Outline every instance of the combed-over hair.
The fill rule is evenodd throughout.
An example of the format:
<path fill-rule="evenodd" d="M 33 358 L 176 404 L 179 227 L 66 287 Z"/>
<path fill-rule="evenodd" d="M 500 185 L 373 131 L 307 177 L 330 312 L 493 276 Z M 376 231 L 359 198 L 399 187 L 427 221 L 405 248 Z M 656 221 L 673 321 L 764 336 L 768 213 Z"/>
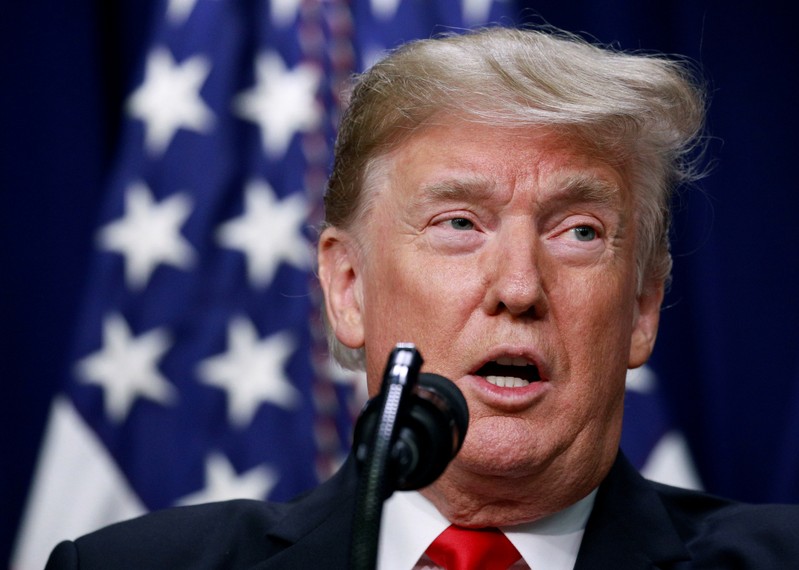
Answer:
<path fill-rule="evenodd" d="M 698 177 L 694 150 L 700 138 L 705 112 L 705 95 L 685 62 L 659 55 L 631 53 L 593 44 L 562 31 L 492 27 L 461 34 L 411 42 L 398 48 L 355 79 L 347 109 L 342 118 L 336 144 L 333 169 L 325 196 L 325 225 L 355 230 L 369 209 L 369 172 L 376 159 L 395 149 L 418 129 L 444 113 L 482 124 L 552 129 L 579 140 L 583 145 L 625 170 L 634 198 L 638 248 L 636 254 L 639 290 L 648 283 L 666 282 L 670 275 L 669 229 L 671 193 L 678 185 Z M 341 364 L 352 369 L 363 367 L 363 353 L 344 348 L 330 331 L 331 351 Z"/>

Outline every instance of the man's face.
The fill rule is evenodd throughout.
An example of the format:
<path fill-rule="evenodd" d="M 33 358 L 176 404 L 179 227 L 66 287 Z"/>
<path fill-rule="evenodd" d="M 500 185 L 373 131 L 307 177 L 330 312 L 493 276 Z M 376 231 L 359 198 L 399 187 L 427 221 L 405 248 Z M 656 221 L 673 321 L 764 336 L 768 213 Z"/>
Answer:
<path fill-rule="evenodd" d="M 550 134 L 453 122 L 448 126 L 427 127 L 382 160 L 373 178 L 375 198 L 363 224 L 356 229 L 359 254 L 350 234 L 336 230 L 323 235 L 320 245 L 320 270 L 333 325 L 340 340 L 352 347 L 365 346 L 370 395 L 378 393 L 387 355 L 397 342 L 415 342 L 425 361 L 423 370 L 447 376 L 462 390 L 470 409 L 470 425 L 464 447 L 444 477 L 518 478 L 549 474 L 597 484 L 615 456 L 620 432 L 626 367 L 640 365 L 649 357 L 654 339 L 662 290 L 657 286 L 646 295 L 636 296 L 635 227 L 631 196 L 622 171 L 581 151 L 578 144 Z M 334 284 L 328 277 L 333 265 L 348 275 Z M 325 262 L 326 253 L 335 252 L 335 262 Z"/>

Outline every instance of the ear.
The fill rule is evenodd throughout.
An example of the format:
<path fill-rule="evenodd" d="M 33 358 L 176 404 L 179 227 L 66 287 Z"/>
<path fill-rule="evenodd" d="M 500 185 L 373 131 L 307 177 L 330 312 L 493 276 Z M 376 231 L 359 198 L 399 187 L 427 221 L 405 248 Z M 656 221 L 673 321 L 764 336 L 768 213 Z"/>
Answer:
<path fill-rule="evenodd" d="M 636 368 L 644 364 L 650 356 L 654 348 L 659 322 L 660 310 L 664 295 L 664 285 L 662 281 L 647 283 L 637 300 L 632 331 L 628 368 Z"/>
<path fill-rule="evenodd" d="M 324 296 L 326 313 L 330 327 L 340 342 L 350 348 L 361 348 L 364 344 L 364 331 L 360 274 L 354 240 L 346 231 L 331 227 L 325 229 L 321 234 L 318 247 L 318 255 L 319 277 Z"/>

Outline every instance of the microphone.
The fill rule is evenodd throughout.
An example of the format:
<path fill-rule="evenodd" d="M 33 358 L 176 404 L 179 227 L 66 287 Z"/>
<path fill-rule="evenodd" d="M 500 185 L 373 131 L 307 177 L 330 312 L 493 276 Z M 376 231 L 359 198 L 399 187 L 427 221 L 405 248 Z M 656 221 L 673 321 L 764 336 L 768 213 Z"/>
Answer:
<path fill-rule="evenodd" d="M 406 396 L 401 399 L 393 428 L 394 436 L 390 441 L 383 494 L 386 499 L 396 490 L 410 490 L 422 488 L 434 482 L 442 473 L 461 448 L 467 431 L 469 414 L 465 398 L 453 382 L 438 374 L 424 373 L 419 375 L 422 359 L 413 345 L 400 342 L 389 357 L 380 394 L 367 403 L 356 424 L 354 434 L 355 457 L 359 468 L 363 468 L 373 448 L 381 419 L 385 416 L 386 405 L 394 406 L 389 395 L 399 385 Z"/>
<path fill-rule="evenodd" d="M 423 358 L 411 343 L 398 343 L 391 352 L 385 369 L 380 393 L 366 404 L 355 426 L 353 445 L 355 459 L 359 473 L 350 556 L 352 570 L 372 570 L 376 567 L 377 553 L 383 501 L 397 489 L 406 490 L 417 489 L 430 484 L 441 475 L 462 446 L 468 424 L 468 410 L 465 399 L 458 388 L 444 377 L 432 374 L 419 374 Z"/>

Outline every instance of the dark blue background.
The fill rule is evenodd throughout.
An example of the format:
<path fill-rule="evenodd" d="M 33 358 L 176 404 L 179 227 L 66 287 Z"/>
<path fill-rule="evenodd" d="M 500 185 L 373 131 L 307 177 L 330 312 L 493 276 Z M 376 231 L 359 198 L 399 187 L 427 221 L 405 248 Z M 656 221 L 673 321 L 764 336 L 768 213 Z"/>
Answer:
<path fill-rule="evenodd" d="M 797 181 L 797 72 L 799 61 L 794 21 L 780 2 L 601 0 L 516 2 L 525 18 L 591 34 L 597 39 L 629 49 L 658 50 L 692 57 L 708 81 L 711 93 L 709 156 L 715 164 L 708 179 L 681 194 L 674 227 L 675 281 L 668 298 L 653 364 L 663 378 L 669 407 L 688 439 L 707 490 L 751 501 L 799 502 L 799 308 L 799 185 Z M 0 422 L 0 560 L 7 560 L 29 484 L 51 398 L 66 367 L 72 325 L 83 287 L 100 198 L 114 153 L 124 96 L 130 91 L 129 79 L 148 37 L 153 0 L 43 2 L 3 2 L 0 15 L 0 322 L 2 332 Z"/>

